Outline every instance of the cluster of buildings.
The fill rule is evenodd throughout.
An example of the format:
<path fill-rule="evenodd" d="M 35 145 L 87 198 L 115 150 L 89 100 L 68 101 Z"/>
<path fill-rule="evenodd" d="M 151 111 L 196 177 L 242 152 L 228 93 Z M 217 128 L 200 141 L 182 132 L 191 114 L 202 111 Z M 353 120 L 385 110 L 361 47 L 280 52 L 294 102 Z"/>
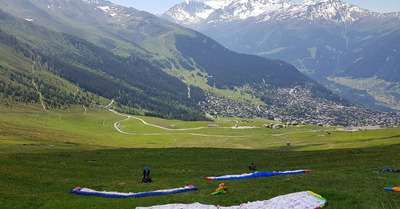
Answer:
<path fill-rule="evenodd" d="M 201 108 L 207 115 L 215 117 L 230 117 L 253 118 L 259 117 L 279 121 L 286 124 L 295 121 L 300 124 L 310 124 L 324 126 L 341 126 L 348 127 L 352 126 L 363 127 L 373 126 L 388 127 L 400 126 L 400 114 L 392 112 L 384 112 L 374 111 L 364 107 L 352 105 L 347 106 L 326 99 L 313 97 L 308 89 L 300 88 L 288 89 L 283 88 L 271 91 L 266 90 L 261 95 L 258 91 L 258 95 L 264 96 L 264 100 L 266 100 L 267 105 L 253 105 L 248 102 L 241 102 L 218 96 L 208 91 L 206 101 L 200 103 Z"/>

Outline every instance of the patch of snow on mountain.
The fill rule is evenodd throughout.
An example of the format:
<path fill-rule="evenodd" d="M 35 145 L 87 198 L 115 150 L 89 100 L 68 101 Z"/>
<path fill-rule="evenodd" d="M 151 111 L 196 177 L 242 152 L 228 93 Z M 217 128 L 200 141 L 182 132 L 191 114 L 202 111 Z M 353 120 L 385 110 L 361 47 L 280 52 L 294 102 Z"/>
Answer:
<path fill-rule="evenodd" d="M 182 12 L 176 14 L 176 16 L 175 16 L 178 21 L 187 22 L 197 22 L 197 19 L 199 19 L 195 16 L 191 16 L 188 12 L 184 11 L 180 11 Z"/>
<path fill-rule="evenodd" d="M 98 8 L 109 14 L 109 15 L 113 17 L 117 15 L 117 13 L 116 13 L 108 6 L 99 6 L 96 8 Z"/>
<path fill-rule="evenodd" d="M 286 8 L 292 4 L 285 3 L 284 1 L 263 0 L 265 1 L 260 0 L 256 0 L 244 1 L 242 0 L 237 3 L 233 4 L 233 7 L 235 11 L 233 17 L 233 18 L 237 17 L 240 19 L 247 19 L 252 17 L 256 17 L 266 13 L 272 12 Z"/>
<path fill-rule="evenodd" d="M 197 13 L 197 16 L 203 19 L 207 19 L 214 11 L 213 9 L 207 9 L 209 10 L 204 10 Z"/>
<path fill-rule="evenodd" d="M 232 3 L 232 0 L 217 0 L 215 1 L 210 1 L 204 2 L 205 4 L 209 6 L 215 10 L 222 9 L 227 6 L 231 3 Z"/>
<path fill-rule="evenodd" d="M 82 1 L 87 3 L 90 4 L 100 4 L 100 2 L 96 0 L 82 0 Z"/>

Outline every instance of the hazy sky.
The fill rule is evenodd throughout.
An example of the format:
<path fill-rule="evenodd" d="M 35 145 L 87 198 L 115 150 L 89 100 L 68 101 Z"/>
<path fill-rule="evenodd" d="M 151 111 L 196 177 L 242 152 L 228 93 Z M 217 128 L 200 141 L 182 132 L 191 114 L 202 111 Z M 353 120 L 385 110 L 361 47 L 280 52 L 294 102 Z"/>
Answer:
<path fill-rule="evenodd" d="M 161 14 L 165 12 L 170 8 L 175 5 L 185 1 L 186 0 L 108 0 L 117 4 L 129 7 L 132 7 L 136 9 L 146 11 L 155 14 Z M 377 12 L 400 12 L 400 0 L 341 0 L 348 3 L 357 5 L 362 8 L 370 10 Z M 300 2 L 303 0 L 293 0 L 296 2 Z"/>

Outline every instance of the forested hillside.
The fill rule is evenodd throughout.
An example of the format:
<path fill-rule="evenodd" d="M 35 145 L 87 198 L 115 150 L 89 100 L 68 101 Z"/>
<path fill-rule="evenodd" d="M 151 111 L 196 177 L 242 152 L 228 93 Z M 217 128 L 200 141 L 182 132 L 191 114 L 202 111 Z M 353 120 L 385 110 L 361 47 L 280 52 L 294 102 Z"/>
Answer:
<path fill-rule="evenodd" d="M 233 89 L 237 86 L 249 85 L 258 90 L 252 94 L 267 103 L 277 103 L 278 97 L 269 97 L 267 102 L 266 95 L 260 95 L 266 89 L 293 88 L 297 86 L 307 87 L 311 91 L 312 97 L 325 99 L 347 105 L 352 105 L 349 101 L 342 98 L 334 94 L 319 84 L 300 72 L 293 66 L 283 61 L 266 59 L 259 56 L 238 53 L 228 50 L 217 42 L 197 32 L 195 37 L 183 36 L 177 36 L 176 43 L 176 47 L 181 53 L 193 58 L 198 65 L 206 72 L 211 75 L 208 79 L 208 85 L 218 88 L 224 88 Z M 286 106 L 286 103 L 276 104 L 282 107 Z"/>
<path fill-rule="evenodd" d="M 62 106 L 79 105 L 89 106 L 92 104 L 99 103 L 100 99 L 98 96 L 84 91 L 79 91 L 77 87 L 56 76 L 44 71 L 42 67 L 35 60 L 40 57 L 38 53 L 33 50 L 29 45 L 21 43 L 14 37 L 0 31 L 0 83 L 1 105 L 11 107 L 15 102 L 26 103 L 28 104 L 44 102 L 45 108 L 61 108 Z"/>
<path fill-rule="evenodd" d="M 197 106 L 197 102 L 204 99 L 204 94 L 200 88 L 192 86 L 189 87 L 177 78 L 169 75 L 147 61 L 136 56 L 122 57 L 77 37 L 48 30 L 28 22 L 15 19 L 4 12 L 0 12 L 0 19 L 3 30 L 11 31 L 14 35 L 9 35 L 2 31 L 1 40 L 4 46 L 10 48 L 16 53 L 22 55 L 27 59 L 46 70 L 78 86 L 83 90 L 110 99 L 115 99 L 119 104 L 134 108 L 139 112 L 166 118 L 177 118 L 187 120 L 194 120 L 205 119 L 203 115 Z M 12 91 L 14 97 L 24 93 L 18 93 L 18 85 L 25 85 L 23 92 L 28 91 L 27 95 L 34 95 L 35 88 L 31 82 L 32 79 L 27 72 L 23 73 L 16 73 L 14 69 L 18 69 L 18 66 L 2 67 L 7 70 L 2 71 L 5 78 L 12 80 L 12 84 L 7 83 L 2 86 L 3 92 L 9 95 Z M 67 94 L 62 96 L 57 89 L 37 77 L 37 84 L 43 92 L 43 96 L 56 106 L 66 104 L 75 104 L 74 97 Z M 38 101 L 38 95 L 30 97 L 23 96 L 23 101 Z M 6 61 L 8 56 L 17 56 L 14 54 L 4 54 Z M 190 99 L 188 95 L 188 88 L 190 88 Z"/>

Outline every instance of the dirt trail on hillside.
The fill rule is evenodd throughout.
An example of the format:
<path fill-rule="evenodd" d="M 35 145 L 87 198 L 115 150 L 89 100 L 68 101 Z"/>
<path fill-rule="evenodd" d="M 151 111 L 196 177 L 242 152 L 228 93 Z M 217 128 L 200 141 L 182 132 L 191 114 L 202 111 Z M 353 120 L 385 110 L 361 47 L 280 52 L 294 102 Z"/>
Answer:
<path fill-rule="evenodd" d="M 206 127 L 202 127 L 183 129 L 172 129 L 148 123 L 142 119 L 132 116 L 122 114 L 115 111 L 115 110 L 110 109 L 108 110 L 120 116 L 127 117 L 126 119 L 121 120 L 114 123 L 114 128 L 119 132 L 123 134 L 132 135 L 170 135 L 175 134 L 177 133 L 151 133 L 143 134 L 131 133 L 123 131 L 120 128 L 120 123 L 126 121 L 130 119 L 135 119 L 141 121 L 143 124 L 165 130 L 172 131 L 183 131 L 198 130 L 203 129 Z M 237 136 L 217 135 L 209 135 L 205 134 L 189 133 L 179 133 L 177 134 L 198 136 L 209 137 L 220 137 L 239 138 L 243 138 L 243 136 Z"/>
<path fill-rule="evenodd" d="M 61 114 L 51 112 L 51 111 L 47 109 L 49 108 L 46 108 L 46 106 L 43 98 L 44 98 L 42 94 L 39 89 L 38 85 L 36 83 L 34 78 L 32 78 L 32 84 L 34 87 L 36 91 L 39 95 L 39 99 L 42 107 L 44 111 L 47 111 L 45 112 L 55 114 L 59 116 L 59 120 L 61 120 Z M 31 66 L 32 70 L 30 74 L 31 75 L 33 75 L 35 73 L 35 69 L 34 66 L 36 63 L 37 62 L 33 62 L 33 64 Z"/>

